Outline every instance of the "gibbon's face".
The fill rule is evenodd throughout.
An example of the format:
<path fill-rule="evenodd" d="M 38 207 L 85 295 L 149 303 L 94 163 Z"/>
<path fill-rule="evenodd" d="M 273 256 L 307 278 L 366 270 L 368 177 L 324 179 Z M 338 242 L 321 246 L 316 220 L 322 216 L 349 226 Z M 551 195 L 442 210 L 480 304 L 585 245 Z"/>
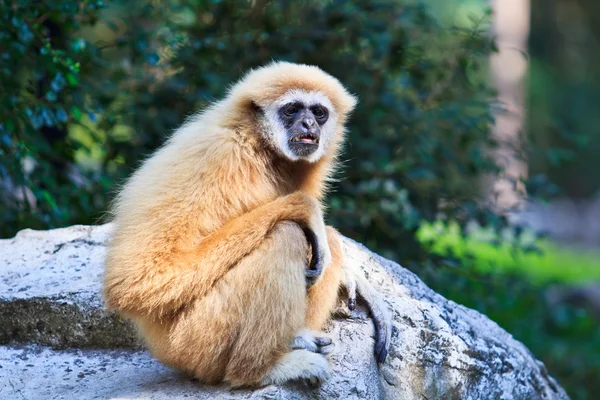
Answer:
<path fill-rule="evenodd" d="M 291 90 L 264 109 L 264 115 L 266 120 L 268 140 L 275 146 L 277 151 L 292 161 L 305 160 L 311 162 L 316 162 L 324 155 L 335 134 L 337 116 L 330 100 L 323 93 L 314 91 Z"/>

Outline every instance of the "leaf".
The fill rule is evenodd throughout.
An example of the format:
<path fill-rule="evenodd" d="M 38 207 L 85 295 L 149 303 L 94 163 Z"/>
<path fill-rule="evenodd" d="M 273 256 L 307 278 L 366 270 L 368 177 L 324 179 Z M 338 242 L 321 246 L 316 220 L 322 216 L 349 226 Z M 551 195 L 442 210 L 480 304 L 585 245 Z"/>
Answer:
<path fill-rule="evenodd" d="M 73 106 L 71 110 L 76 121 L 81 121 L 82 115 L 81 111 L 80 110 L 77 106 Z"/>

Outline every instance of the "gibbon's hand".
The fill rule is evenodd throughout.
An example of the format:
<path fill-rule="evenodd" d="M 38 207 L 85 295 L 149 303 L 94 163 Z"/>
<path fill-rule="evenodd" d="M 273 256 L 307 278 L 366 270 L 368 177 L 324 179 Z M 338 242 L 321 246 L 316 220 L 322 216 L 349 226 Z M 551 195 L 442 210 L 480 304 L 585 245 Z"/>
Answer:
<path fill-rule="evenodd" d="M 318 202 L 314 201 L 314 214 L 311 219 L 309 226 L 303 228 L 307 240 L 311 247 L 311 258 L 310 263 L 305 272 L 308 289 L 315 284 L 326 266 L 331 263 L 332 259 L 331 253 L 328 242 L 323 216 Z"/>
<path fill-rule="evenodd" d="M 345 275 L 344 284 L 348 293 L 348 308 L 353 311 L 356 307 L 356 296 L 357 292 L 365 301 L 370 311 L 375 330 L 375 345 L 374 349 L 375 357 L 378 363 L 382 363 L 386 360 L 391 342 L 392 328 L 392 317 L 387 305 L 367 280 L 362 270 L 356 266 L 350 266 L 344 265 Z"/>
<path fill-rule="evenodd" d="M 321 274 L 324 267 L 322 251 L 318 240 L 315 233 L 309 228 L 303 228 L 304 232 L 306 236 L 307 240 L 310 245 L 311 249 L 311 258 L 310 263 L 308 267 L 305 272 L 307 287 L 308 288 L 315 284 L 318 278 Z"/>

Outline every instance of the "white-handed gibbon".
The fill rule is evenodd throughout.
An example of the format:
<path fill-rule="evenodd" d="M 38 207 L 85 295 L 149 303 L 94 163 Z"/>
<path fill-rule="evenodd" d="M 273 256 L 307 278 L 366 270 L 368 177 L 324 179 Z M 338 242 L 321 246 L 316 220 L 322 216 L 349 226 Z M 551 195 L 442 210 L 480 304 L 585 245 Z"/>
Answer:
<path fill-rule="evenodd" d="M 232 386 L 274 385 L 299 378 L 318 383 L 329 376 L 329 364 L 323 352 L 331 340 L 315 331 L 322 329 L 338 299 L 339 286 L 346 285 L 351 306 L 357 289 L 372 311 L 376 329 L 375 357 L 382 363 L 387 355 L 391 332 L 391 315 L 358 266 L 344 265 L 338 232 L 324 224 L 321 202 L 344 135 L 344 124 L 356 101 L 338 81 L 317 67 L 280 62 L 250 72 L 228 92 L 227 97 L 190 119 L 131 176 L 116 199 L 113 209 L 115 229 L 108 246 L 104 291 L 107 306 L 134 320 L 154 356 L 168 365 L 187 371 L 204 383 L 225 382 Z"/>

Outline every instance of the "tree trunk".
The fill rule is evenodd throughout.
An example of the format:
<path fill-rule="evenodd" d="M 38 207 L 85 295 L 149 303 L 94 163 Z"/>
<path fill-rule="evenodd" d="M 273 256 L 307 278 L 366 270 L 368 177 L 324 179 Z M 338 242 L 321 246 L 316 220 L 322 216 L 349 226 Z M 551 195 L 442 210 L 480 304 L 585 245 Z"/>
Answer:
<path fill-rule="evenodd" d="M 495 203 L 503 209 L 518 207 L 524 198 L 525 192 L 523 185 L 519 180 L 527 176 L 527 165 L 521 156 L 522 148 L 522 134 L 525 114 L 524 103 L 525 94 L 524 85 L 524 80 L 527 70 L 527 44 L 530 26 L 530 0 L 492 0 L 493 16 L 493 28 L 499 51 L 491 56 L 491 68 L 493 80 L 498 93 L 498 99 L 505 110 L 497 116 L 494 128 L 494 134 L 500 145 L 495 154 L 498 164 L 504 168 L 504 175 L 494 181 L 491 190 Z"/>

